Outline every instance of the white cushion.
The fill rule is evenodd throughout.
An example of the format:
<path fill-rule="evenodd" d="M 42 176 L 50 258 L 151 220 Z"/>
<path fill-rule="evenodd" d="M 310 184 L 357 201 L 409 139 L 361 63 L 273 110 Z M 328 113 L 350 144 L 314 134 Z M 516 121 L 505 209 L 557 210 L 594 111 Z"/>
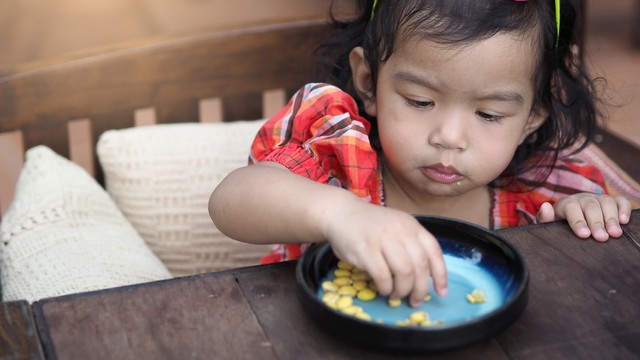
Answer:
<path fill-rule="evenodd" d="M 56 154 L 46 146 L 37 146 L 26 152 L 26 160 L 17 184 L 14 200 L 0 226 L 0 274 L 4 301 L 25 299 L 31 302 L 41 298 L 113 287 L 169 278 L 171 274 L 147 246 L 100 185 L 78 165 Z"/>
<path fill-rule="evenodd" d="M 226 237 L 215 227 L 208 214 L 208 200 L 215 186 L 231 171 L 247 164 L 251 142 L 264 120 L 209 124 L 191 123 L 163 124 L 119 130 L 110 130 L 102 134 L 98 142 L 97 149 L 99 160 L 104 171 L 106 188 L 119 207 L 154 252 L 174 275 L 187 275 L 258 264 L 259 258 L 269 251 L 270 246 L 241 243 Z"/>

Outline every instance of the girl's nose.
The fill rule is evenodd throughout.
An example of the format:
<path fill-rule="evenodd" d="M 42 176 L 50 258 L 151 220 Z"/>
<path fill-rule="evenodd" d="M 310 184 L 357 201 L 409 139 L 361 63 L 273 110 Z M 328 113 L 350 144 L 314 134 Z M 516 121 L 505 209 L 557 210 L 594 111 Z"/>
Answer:
<path fill-rule="evenodd" d="M 449 112 L 446 114 L 442 114 L 436 119 L 429 119 L 434 125 L 429 136 L 429 141 L 430 145 L 444 149 L 457 150 L 464 150 L 467 146 L 467 131 L 469 131 L 468 126 L 464 120 L 464 115 L 459 112 Z"/>

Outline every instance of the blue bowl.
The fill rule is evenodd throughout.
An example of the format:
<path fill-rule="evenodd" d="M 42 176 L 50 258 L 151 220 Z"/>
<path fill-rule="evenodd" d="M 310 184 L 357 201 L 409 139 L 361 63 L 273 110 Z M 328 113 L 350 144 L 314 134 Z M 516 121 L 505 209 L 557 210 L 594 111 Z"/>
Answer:
<path fill-rule="evenodd" d="M 498 334 L 514 322 L 525 309 L 528 297 L 528 272 L 522 258 L 514 248 L 495 233 L 476 225 L 451 218 L 427 216 L 416 216 L 417 220 L 437 238 L 442 248 L 447 266 L 449 286 L 447 296 L 442 298 L 432 293 L 432 299 L 424 303 L 420 309 L 409 307 L 405 302 L 398 308 L 389 308 L 386 298 L 379 296 L 372 302 L 353 301 L 372 316 L 372 321 L 361 320 L 326 306 L 321 300 L 322 292 L 320 284 L 331 277 L 338 260 L 327 243 L 312 245 L 304 254 L 297 264 L 296 272 L 299 300 L 306 313 L 324 330 L 350 343 L 374 349 L 414 353 L 440 351 L 463 347 Z M 431 321 L 441 321 L 440 325 L 425 327 L 395 325 L 397 321 L 407 319 L 411 313 L 419 310 L 428 311 Z M 466 295 L 475 289 L 482 289 L 487 299 L 486 303 L 472 304 L 466 300 Z"/>

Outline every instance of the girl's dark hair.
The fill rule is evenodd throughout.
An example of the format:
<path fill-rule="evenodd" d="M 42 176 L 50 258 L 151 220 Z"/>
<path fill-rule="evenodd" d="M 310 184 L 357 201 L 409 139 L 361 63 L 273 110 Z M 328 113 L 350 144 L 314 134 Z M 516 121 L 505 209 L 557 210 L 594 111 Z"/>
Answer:
<path fill-rule="evenodd" d="M 572 149 L 572 154 L 587 146 L 595 134 L 598 112 L 594 87 L 581 56 L 583 28 L 582 11 L 584 7 L 583 0 L 561 0 L 560 36 L 556 38 L 555 0 L 534 0 L 524 1 L 502 0 L 379 0 L 372 18 L 373 0 L 359 0 L 359 15 L 343 22 L 331 16 L 335 31 L 316 49 L 318 75 L 320 80 L 340 87 L 356 99 L 362 115 L 366 116 L 362 104 L 353 87 L 348 57 L 353 47 L 362 46 L 372 72 L 372 82 L 375 89 L 379 65 L 389 59 L 395 51 L 397 42 L 415 36 L 439 43 L 456 46 L 486 39 L 501 32 L 523 35 L 533 34 L 533 54 L 537 54 L 538 60 L 533 74 L 534 98 L 532 111 L 548 111 L 548 117 L 541 127 L 519 146 L 511 162 L 501 178 L 501 185 L 505 185 L 504 180 L 511 181 L 524 172 L 534 170 L 537 176 L 534 186 L 545 181 L 563 150 Z M 376 119 L 368 119 L 372 122 L 371 142 L 377 151 L 381 151 L 377 135 Z"/>

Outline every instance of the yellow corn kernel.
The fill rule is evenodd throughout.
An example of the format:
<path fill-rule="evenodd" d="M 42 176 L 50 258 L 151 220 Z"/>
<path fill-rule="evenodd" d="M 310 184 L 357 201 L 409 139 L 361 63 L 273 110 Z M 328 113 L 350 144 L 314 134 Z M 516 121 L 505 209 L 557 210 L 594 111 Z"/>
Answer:
<path fill-rule="evenodd" d="M 321 286 L 323 291 L 326 292 L 337 292 L 337 291 L 339 287 L 338 285 L 331 281 L 324 281 Z"/>
<path fill-rule="evenodd" d="M 335 309 L 336 308 L 337 308 L 336 304 L 338 300 L 341 297 L 337 293 L 331 292 L 330 292 L 323 294 L 322 301 L 330 307 Z"/>
<path fill-rule="evenodd" d="M 478 303 L 482 303 L 486 302 L 486 298 L 483 291 L 478 289 L 474 289 L 472 292 L 466 295 L 466 298 L 468 302 L 473 304 Z"/>
<path fill-rule="evenodd" d="M 426 301 L 430 301 L 431 299 L 431 295 L 429 294 L 427 294 L 424 299 L 425 303 Z"/>
<path fill-rule="evenodd" d="M 372 319 L 370 315 L 368 313 L 364 312 L 358 312 L 360 313 L 356 313 L 355 316 L 356 318 L 367 321 L 371 321 Z"/>
<path fill-rule="evenodd" d="M 349 296 L 340 296 L 336 303 L 336 307 L 340 310 L 342 310 L 349 307 L 353 305 L 353 298 Z"/>
<path fill-rule="evenodd" d="M 357 293 L 357 290 L 353 287 L 349 285 L 344 285 L 346 286 L 341 286 L 338 290 L 338 294 L 348 296 L 355 297 Z"/>
<path fill-rule="evenodd" d="M 409 319 L 411 323 L 416 324 L 420 324 L 424 323 L 429 322 L 429 317 L 427 312 L 423 311 L 417 311 L 410 314 Z"/>
<path fill-rule="evenodd" d="M 370 301 L 376 298 L 376 293 L 370 289 L 366 288 L 361 290 L 357 292 L 357 298 L 362 301 Z"/>
<path fill-rule="evenodd" d="M 340 287 L 341 286 L 350 285 L 352 284 L 352 280 L 350 278 L 346 277 L 338 277 L 333 280 L 334 283 Z"/>
<path fill-rule="evenodd" d="M 334 271 L 334 275 L 338 278 L 343 277 L 347 277 L 347 278 L 351 276 L 351 272 L 349 270 L 341 269 L 337 269 Z"/>
<path fill-rule="evenodd" d="M 388 305 L 391 307 L 399 307 L 401 304 L 401 299 L 389 299 L 388 301 Z"/>
<path fill-rule="evenodd" d="M 361 290 L 369 287 L 367 281 L 361 280 L 354 280 L 352 284 L 353 287 L 360 291 Z"/>
<path fill-rule="evenodd" d="M 365 280 L 365 281 L 370 279 L 370 277 L 367 273 L 363 272 L 353 272 L 351 276 L 351 277 L 354 281 L 357 280 Z"/>
<path fill-rule="evenodd" d="M 339 260 L 337 264 L 337 266 L 339 269 L 352 270 L 355 266 L 345 261 L 341 260 Z"/>
<path fill-rule="evenodd" d="M 354 305 L 352 305 L 341 310 L 342 312 L 348 315 L 353 315 L 351 316 L 357 315 L 363 312 L 363 310 L 361 307 Z"/>

